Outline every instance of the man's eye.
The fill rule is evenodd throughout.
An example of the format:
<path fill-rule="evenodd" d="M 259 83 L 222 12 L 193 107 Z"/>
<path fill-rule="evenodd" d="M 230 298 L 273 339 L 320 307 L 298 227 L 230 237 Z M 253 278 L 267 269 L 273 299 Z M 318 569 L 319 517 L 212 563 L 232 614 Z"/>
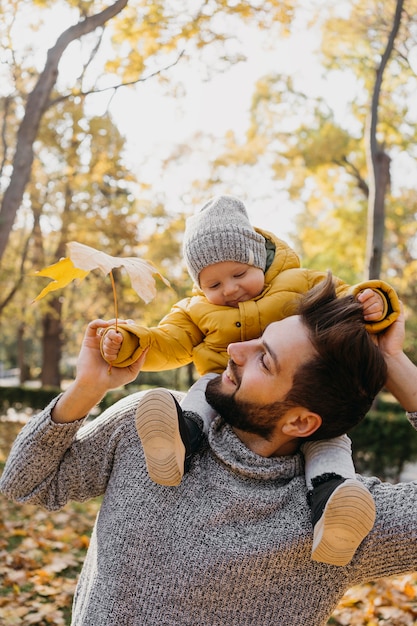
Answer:
<path fill-rule="evenodd" d="M 263 368 L 269 371 L 269 369 L 266 360 L 266 354 L 264 353 L 260 355 L 260 360 Z"/>

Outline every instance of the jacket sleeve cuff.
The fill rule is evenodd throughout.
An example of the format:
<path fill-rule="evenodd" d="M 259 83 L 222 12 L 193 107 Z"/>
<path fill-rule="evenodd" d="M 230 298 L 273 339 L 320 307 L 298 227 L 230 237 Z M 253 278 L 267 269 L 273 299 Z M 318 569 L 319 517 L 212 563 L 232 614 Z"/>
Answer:
<path fill-rule="evenodd" d="M 386 329 L 397 319 L 401 309 L 399 299 L 394 289 L 387 283 L 381 280 L 368 280 L 370 281 L 365 281 L 353 287 L 352 293 L 355 296 L 366 289 L 369 288 L 381 295 L 384 305 L 384 310 L 380 320 L 366 323 L 367 330 L 372 334 L 376 334 Z"/>
<path fill-rule="evenodd" d="M 139 357 L 143 351 L 144 348 L 140 346 L 140 338 L 133 333 L 127 330 L 126 326 L 118 325 L 117 327 L 117 331 L 121 333 L 123 338 L 123 341 L 116 359 L 110 363 L 104 356 L 102 346 L 105 335 L 111 329 L 115 330 L 115 326 L 108 327 L 102 335 L 100 345 L 100 350 L 103 357 L 111 366 L 121 368 L 126 367 L 134 363 Z"/>

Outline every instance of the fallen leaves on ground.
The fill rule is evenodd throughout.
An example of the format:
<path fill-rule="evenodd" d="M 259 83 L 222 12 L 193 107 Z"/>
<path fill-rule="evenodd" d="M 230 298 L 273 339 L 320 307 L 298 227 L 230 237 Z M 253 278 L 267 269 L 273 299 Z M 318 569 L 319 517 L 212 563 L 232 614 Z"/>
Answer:
<path fill-rule="evenodd" d="M 66 626 L 70 624 L 71 606 L 76 583 L 89 542 L 89 538 L 100 503 L 99 498 L 83 504 L 70 503 L 61 511 L 51 513 L 30 505 L 15 505 L 0 495 L 0 626 Z M 328 626 L 417 626 L 417 573 L 381 580 L 372 583 L 354 587 L 345 594 L 328 622 Z M 0 463 L 4 462 L 10 446 L 22 424 L 9 422 L 5 423 L 0 421 Z"/>
<path fill-rule="evenodd" d="M 334 626 L 417 626 L 417 573 L 407 574 L 407 575 L 382 579 L 371 583 L 353 587 L 345 594 L 328 623 Z"/>
<path fill-rule="evenodd" d="M 70 623 L 71 606 L 77 577 L 84 559 L 95 517 L 99 507 L 99 499 L 82 504 L 71 503 L 64 510 L 51 513 L 30 505 L 15 505 L 1 496 L 0 501 L 1 512 L 0 527 L 0 622 L 1 626 L 28 626 L 34 624 L 41 626 L 64 626 Z"/>
<path fill-rule="evenodd" d="M 15 504 L 0 495 L 0 626 L 66 626 L 70 624 L 71 607 L 77 579 L 88 547 L 95 518 L 100 505 L 100 499 L 95 499 L 83 504 L 71 503 L 61 511 L 49 512 L 31 505 Z M 16 418 L 20 416 L 12 414 L 7 422 L 0 419 L 0 464 L 4 463 L 11 445 L 23 424 Z"/>

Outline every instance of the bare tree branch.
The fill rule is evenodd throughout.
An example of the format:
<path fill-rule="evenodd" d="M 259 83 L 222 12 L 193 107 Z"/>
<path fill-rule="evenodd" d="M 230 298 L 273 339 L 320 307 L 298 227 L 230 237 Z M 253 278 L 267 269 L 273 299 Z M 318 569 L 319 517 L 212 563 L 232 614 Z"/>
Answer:
<path fill-rule="evenodd" d="M 26 240 L 21 253 L 20 260 L 20 269 L 18 277 L 15 283 L 11 288 L 9 292 L 4 295 L 0 301 L 0 314 L 12 300 L 14 296 L 18 291 L 25 277 L 25 271 L 24 269 L 29 248 L 29 244 L 32 236 L 32 233 Z"/>
<path fill-rule="evenodd" d="M 358 187 L 364 194 L 367 199 L 369 196 L 369 189 L 368 185 L 365 180 L 361 175 L 359 171 L 355 165 L 345 156 L 339 161 L 335 160 L 336 164 L 342 167 L 356 180 Z"/>
<path fill-rule="evenodd" d="M 95 94 L 103 93 L 107 91 L 116 91 L 123 87 L 127 87 L 144 82 L 159 75 L 177 65 L 184 54 L 186 50 L 182 50 L 173 62 L 146 75 L 133 80 L 101 88 L 84 91 L 72 91 L 72 92 L 49 101 L 48 108 L 61 102 L 74 97 L 84 98 L 90 95 Z"/>
<path fill-rule="evenodd" d="M 58 71 L 58 65 L 63 53 L 70 43 L 102 26 L 109 20 L 122 11 L 127 4 L 129 0 L 118 0 L 102 12 L 87 18 L 70 27 L 60 35 L 55 44 L 48 52 L 45 66 L 33 90 L 29 95 L 24 115 L 18 131 L 16 149 L 13 161 L 13 169 L 9 185 L 5 192 L 0 209 L 0 260 L 2 259 L 15 218 L 23 197 L 26 186 L 29 180 L 34 156 L 33 151 L 33 146 L 38 133 L 41 120 L 49 104 L 50 95 L 57 79 Z"/>

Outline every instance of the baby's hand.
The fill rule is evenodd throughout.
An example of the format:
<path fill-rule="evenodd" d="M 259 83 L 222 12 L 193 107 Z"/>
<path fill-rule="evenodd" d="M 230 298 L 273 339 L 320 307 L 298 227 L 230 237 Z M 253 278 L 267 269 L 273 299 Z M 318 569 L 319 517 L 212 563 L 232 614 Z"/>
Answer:
<path fill-rule="evenodd" d="M 123 341 L 123 337 L 121 333 L 112 328 L 110 328 L 106 333 L 102 341 L 101 347 L 103 355 L 107 362 L 111 363 L 116 359 L 118 355 Z"/>
<path fill-rule="evenodd" d="M 357 296 L 357 300 L 362 304 L 363 308 L 363 313 L 365 321 L 380 321 L 382 318 L 384 310 L 384 304 L 382 296 L 376 292 L 368 288 L 361 292 Z"/>

